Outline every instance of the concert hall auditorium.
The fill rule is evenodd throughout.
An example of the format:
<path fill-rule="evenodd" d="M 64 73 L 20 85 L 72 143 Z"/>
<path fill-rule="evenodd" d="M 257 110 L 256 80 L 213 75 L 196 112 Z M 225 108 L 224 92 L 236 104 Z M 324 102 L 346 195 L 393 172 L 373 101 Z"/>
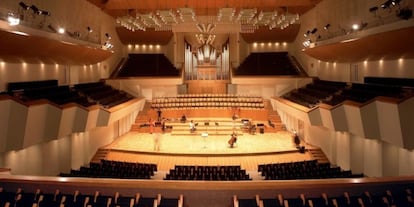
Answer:
<path fill-rule="evenodd" d="M 0 207 L 414 207 L 414 20 L 413 16 L 414 0 L 0 0 Z"/>

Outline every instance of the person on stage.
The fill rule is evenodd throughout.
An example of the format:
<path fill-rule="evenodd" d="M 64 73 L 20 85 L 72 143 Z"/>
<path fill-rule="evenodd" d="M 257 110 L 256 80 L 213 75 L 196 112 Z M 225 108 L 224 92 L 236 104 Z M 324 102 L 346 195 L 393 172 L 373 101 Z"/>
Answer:
<path fill-rule="evenodd" d="M 181 123 L 185 123 L 186 121 L 187 120 L 185 115 L 183 114 L 180 120 Z"/>
<path fill-rule="evenodd" d="M 166 120 L 167 119 L 163 118 L 161 120 L 161 129 L 162 133 L 165 133 L 166 128 L 165 124 Z"/>
<path fill-rule="evenodd" d="M 234 132 L 233 132 L 230 139 L 228 141 L 229 147 L 232 148 L 234 147 L 234 145 L 237 141 L 237 134 Z"/>
<path fill-rule="evenodd" d="M 156 133 L 154 137 L 154 151 L 160 151 L 160 144 L 161 134 L 157 133 Z"/>
<path fill-rule="evenodd" d="M 151 119 L 153 118 L 149 118 L 149 120 L 147 124 L 148 124 L 149 128 L 149 131 L 151 135 L 154 131 L 155 122 Z"/>
<path fill-rule="evenodd" d="M 189 124 L 190 132 L 194 132 L 196 130 L 196 126 L 194 122 L 193 121 L 192 119 Z"/>

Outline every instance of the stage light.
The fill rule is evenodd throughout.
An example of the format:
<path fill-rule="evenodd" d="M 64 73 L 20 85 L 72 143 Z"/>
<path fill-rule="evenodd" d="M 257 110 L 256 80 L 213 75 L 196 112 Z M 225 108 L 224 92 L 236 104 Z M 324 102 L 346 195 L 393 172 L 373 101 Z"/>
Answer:
<path fill-rule="evenodd" d="M 305 34 L 304 32 L 304 37 L 308 37 L 308 36 L 310 33 L 309 29 Z"/>
<path fill-rule="evenodd" d="M 65 29 L 61 27 L 56 31 L 59 31 L 57 32 L 61 34 L 65 33 Z"/>
<path fill-rule="evenodd" d="M 106 38 L 109 40 L 111 39 L 111 36 L 107 33 L 105 33 Z"/>
<path fill-rule="evenodd" d="M 389 0 L 385 2 L 381 5 L 381 8 L 385 9 L 390 7 L 392 3 L 392 2 L 393 1 Z"/>
<path fill-rule="evenodd" d="M 312 42 L 310 39 L 305 40 L 303 43 L 302 43 L 304 47 L 309 47 Z"/>
<path fill-rule="evenodd" d="M 20 1 L 19 6 L 25 10 L 29 10 L 30 8 L 31 7 L 27 5 L 23 2 L 21 2 Z"/>
<path fill-rule="evenodd" d="M 48 11 L 40 10 L 39 13 L 39 15 L 49 16 L 52 14 Z"/>
<path fill-rule="evenodd" d="M 329 23 L 325 25 L 324 28 L 326 30 L 328 30 L 330 28 L 330 24 Z"/>
<path fill-rule="evenodd" d="M 35 5 L 31 5 L 30 8 L 35 14 L 40 15 L 40 11 Z"/>
<path fill-rule="evenodd" d="M 8 16 L 7 20 L 8 20 L 9 25 L 12 26 L 19 25 L 20 23 L 20 19 L 13 14 L 14 13 L 9 13 Z"/>
<path fill-rule="evenodd" d="M 92 28 L 88 26 L 87 29 L 87 30 L 89 33 L 93 32 L 93 29 Z"/>
<path fill-rule="evenodd" d="M 353 30 L 358 30 L 360 27 L 360 25 L 358 24 L 353 24 L 352 27 Z"/>

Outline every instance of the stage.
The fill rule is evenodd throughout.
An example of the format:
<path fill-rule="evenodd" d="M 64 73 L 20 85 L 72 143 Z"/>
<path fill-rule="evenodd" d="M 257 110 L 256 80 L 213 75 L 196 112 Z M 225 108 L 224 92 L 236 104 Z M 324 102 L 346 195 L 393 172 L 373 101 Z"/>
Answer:
<path fill-rule="evenodd" d="M 146 133 L 130 132 L 118 138 L 112 143 L 104 148 L 110 151 L 106 159 L 148 163 L 156 163 L 161 171 L 167 171 L 177 165 L 241 165 L 245 170 L 257 171 L 257 164 L 300 161 L 312 159 L 308 153 L 300 153 L 297 149 L 293 141 L 292 135 L 286 131 L 281 131 L 274 133 L 257 133 L 253 135 L 248 133 L 239 134 L 233 148 L 230 148 L 228 141 L 231 137 L 231 133 L 227 136 L 219 135 L 198 136 L 195 135 L 177 136 L 170 133 Z"/>

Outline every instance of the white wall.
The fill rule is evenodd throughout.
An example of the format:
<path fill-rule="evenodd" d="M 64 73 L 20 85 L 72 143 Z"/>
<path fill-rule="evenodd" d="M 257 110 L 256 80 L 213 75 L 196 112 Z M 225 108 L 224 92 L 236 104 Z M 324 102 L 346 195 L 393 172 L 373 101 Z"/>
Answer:
<path fill-rule="evenodd" d="M 109 144 L 115 140 L 119 136 L 124 134 L 129 131 L 131 124 L 135 122 L 136 113 L 131 113 L 131 114 L 121 119 L 106 127 L 96 127 L 85 133 L 75 133 L 68 136 L 58 138 L 51 141 L 45 142 L 19 150 L 5 152 L 0 154 L 0 166 L 6 168 L 12 168 L 11 174 L 27 175 L 36 175 L 55 176 L 62 172 L 68 172 L 72 169 L 77 169 L 81 166 L 89 163 L 98 148 Z"/>

